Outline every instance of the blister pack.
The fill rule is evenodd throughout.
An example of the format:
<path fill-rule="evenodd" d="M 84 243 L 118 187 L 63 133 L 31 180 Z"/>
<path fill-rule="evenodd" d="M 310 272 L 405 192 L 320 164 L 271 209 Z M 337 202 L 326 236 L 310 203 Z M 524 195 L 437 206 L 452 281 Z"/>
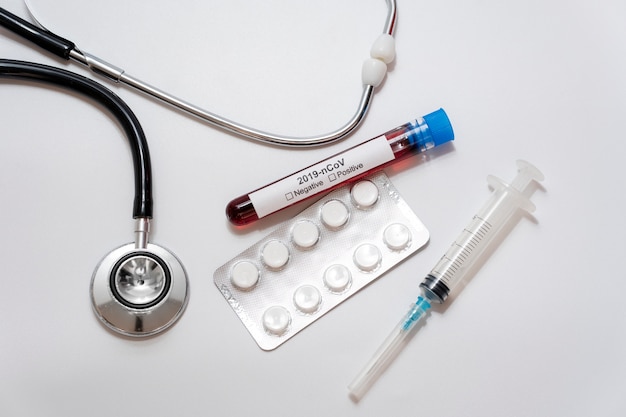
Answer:
<path fill-rule="evenodd" d="M 352 184 L 336 189 L 319 200 L 217 269 L 214 274 L 214 283 L 262 350 L 273 350 L 426 244 L 429 238 L 427 229 L 402 198 L 387 176 L 381 171 Z"/>

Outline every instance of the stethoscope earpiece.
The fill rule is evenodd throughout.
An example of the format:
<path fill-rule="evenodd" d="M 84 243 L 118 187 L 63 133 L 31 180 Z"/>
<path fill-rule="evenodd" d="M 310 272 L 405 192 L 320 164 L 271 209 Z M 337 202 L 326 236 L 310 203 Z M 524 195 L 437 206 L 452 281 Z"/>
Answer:
<path fill-rule="evenodd" d="M 95 314 L 106 327 L 119 334 L 132 337 L 146 337 L 161 333 L 175 323 L 182 314 L 187 304 L 189 294 L 187 274 L 181 263 L 173 253 L 163 247 L 150 243 L 139 249 L 136 244 L 130 243 L 114 250 L 105 256 L 95 269 L 90 286 L 92 304 Z"/>

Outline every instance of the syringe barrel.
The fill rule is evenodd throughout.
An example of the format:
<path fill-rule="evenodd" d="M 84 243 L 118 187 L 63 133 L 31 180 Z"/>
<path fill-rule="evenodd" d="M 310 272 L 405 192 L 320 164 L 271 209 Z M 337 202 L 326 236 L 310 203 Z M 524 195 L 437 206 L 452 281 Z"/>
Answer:
<path fill-rule="evenodd" d="M 524 161 L 518 161 L 519 170 L 518 175 L 510 185 L 490 175 L 487 179 L 494 191 L 487 203 L 481 208 L 420 285 L 430 299 L 436 302 L 444 302 L 448 295 L 463 279 L 467 272 L 512 217 L 519 208 L 530 212 L 534 211 L 534 205 L 522 192 L 527 185 L 533 180 L 542 180 L 543 176 L 540 171 L 530 164 Z"/>

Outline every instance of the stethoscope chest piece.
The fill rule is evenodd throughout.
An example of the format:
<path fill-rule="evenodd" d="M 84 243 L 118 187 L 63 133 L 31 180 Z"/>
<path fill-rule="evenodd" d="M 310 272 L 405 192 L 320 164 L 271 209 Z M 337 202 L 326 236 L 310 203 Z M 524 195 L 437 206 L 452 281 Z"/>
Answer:
<path fill-rule="evenodd" d="M 175 323 L 182 314 L 188 301 L 188 281 L 186 273 L 179 259 L 169 251 L 157 245 L 148 244 L 138 249 L 136 244 L 132 243 L 116 249 L 109 253 L 97 266 L 92 278 L 91 287 L 91 298 L 94 311 L 102 323 L 114 332 L 130 337 L 144 337 L 157 334 L 165 330 Z"/>

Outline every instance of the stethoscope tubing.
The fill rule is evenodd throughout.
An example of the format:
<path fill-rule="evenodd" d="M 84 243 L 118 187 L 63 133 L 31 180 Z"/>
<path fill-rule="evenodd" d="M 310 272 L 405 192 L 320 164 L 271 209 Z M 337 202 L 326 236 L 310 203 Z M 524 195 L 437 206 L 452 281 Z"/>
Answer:
<path fill-rule="evenodd" d="M 146 138 L 140 123 L 130 107 L 118 96 L 110 90 L 98 83 L 80 75 L 65 70 L 42 64 L 14 60 L 0 59 L 0 79 L 15 79 L 53 84 L 79 93 L 95 101 L 105 107 L 115 118 L 120 124 L 129 140 L 134 168 L 134 175 L 135 191 L 133 209 L 133 217 L 151 219 L 153 214 L 152 178 L 150 155 Z"/>

